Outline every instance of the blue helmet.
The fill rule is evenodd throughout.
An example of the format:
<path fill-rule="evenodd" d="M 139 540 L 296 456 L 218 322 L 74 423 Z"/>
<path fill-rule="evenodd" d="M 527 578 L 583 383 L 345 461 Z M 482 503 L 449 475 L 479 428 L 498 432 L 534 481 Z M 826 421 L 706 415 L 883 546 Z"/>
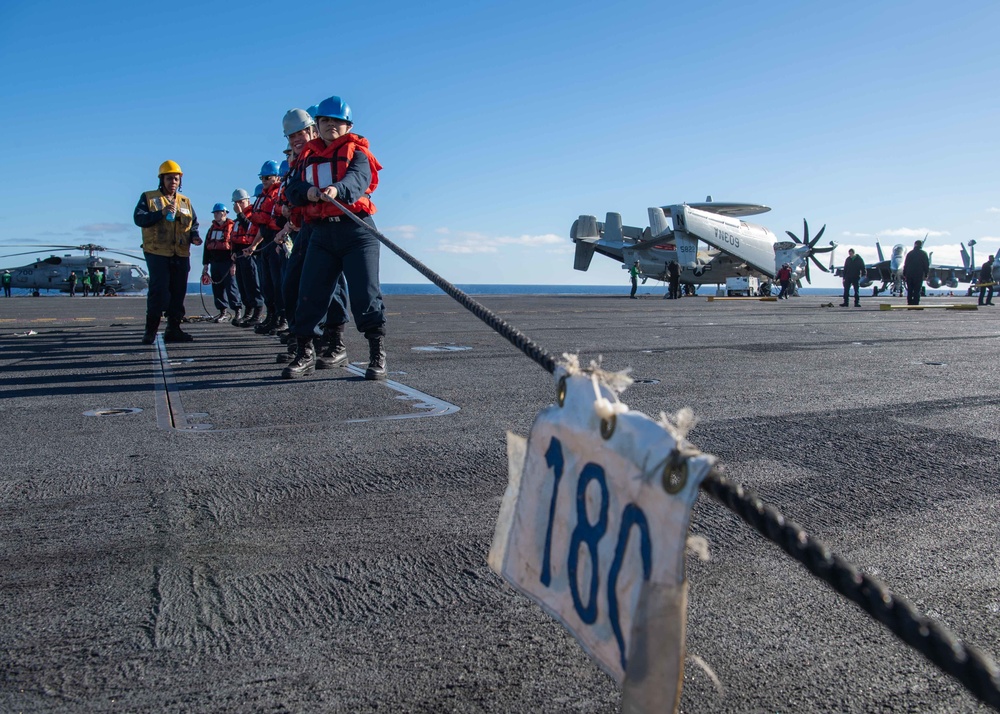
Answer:
<path fill-rule="evenodd" d="M 289 168 L 289 164 L 287 160 L 283 160 L 279 167 L 279 176 L 283 177 L 288 174 Z"/>
<path fill-rule="evenodd" d="M 259 184 L 255 187 L 254 192 L 254 197 L 260 197 L 263 193 L 263 184 Z"/>
<path fill-rule="evenodd" d="M 276 176 L 280 175 L 278 162 L 272 160 L 268 160 L 262 166 L 259 175 L 261 178 L 267 176 Z"/>
<path fill-rule="evenodd" d="M 332 96 L 322 101 L 318 106 L 316 112 L 316 117 L 328 117 L 342 120 L 348 123 L 353 123 L 351 110 L 348 104 L 338 96 Z"/>
<path fill-rule="evenodd" d="M 315 120 L 319 107 L 318 105 L 312 105 L 305 111 Z"/>
<path fill-rule="evenodd" d="M 215 212 L 222 211 L 228 213 L 228 209 L 224 203 L 219 202 L 214 205 L 212 210 L 213 214 Z"/>

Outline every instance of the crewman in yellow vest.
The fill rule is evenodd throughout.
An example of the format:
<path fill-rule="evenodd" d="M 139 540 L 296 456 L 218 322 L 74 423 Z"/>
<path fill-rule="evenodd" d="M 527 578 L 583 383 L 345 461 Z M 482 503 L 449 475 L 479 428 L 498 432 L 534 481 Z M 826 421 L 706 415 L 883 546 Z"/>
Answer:
<path fill-rule="evenodd" d="M 149 277 L 146 323 L 142 344 L 153 345 L 162 314 L 166 312 L 168 323 L 162 339 L 167 342 L 189 342 L 194 339 L 179 328 L 185 314 L 184 303 L 190 266 L 190 245 L 202 245 L 197 218 L 189 199 L 180 193 L 182 169 L 175 161 L 167 160 L 159 166 L 159 185 L 157 190 L 143 192 L 134 211 L 134 223 L 142 229 L 142 247 L 147 264 Z"/>

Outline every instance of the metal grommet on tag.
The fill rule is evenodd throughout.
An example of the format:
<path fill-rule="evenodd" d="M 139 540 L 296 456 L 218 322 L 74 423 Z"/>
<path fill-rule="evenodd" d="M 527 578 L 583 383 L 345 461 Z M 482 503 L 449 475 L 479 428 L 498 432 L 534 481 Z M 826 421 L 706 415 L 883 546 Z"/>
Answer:
<path fill-rule="evenodd" d="M 688 467 L 686 459 L 681 459 L 679 453 L 675 450 L 671 454 L 664 468 L 662 479 L 663 486 L 666 492 L 672 494 L 677 494 L 685 487 L 688 477 Z"/>
<path fill-rule="evenodd" d="M 602 437 L 606 440 L 610 439 L 614 432 L 616 425 L 616 415 L 612 414 L 610 417 L 601 419 L 600 432 Z"/>
<path fill-rule="evenodd" d="M 564 406 L 567 394 L 567 377 L 565 375 L 559 378 L 557 389 L 557 402 L 560 407 Z"/>

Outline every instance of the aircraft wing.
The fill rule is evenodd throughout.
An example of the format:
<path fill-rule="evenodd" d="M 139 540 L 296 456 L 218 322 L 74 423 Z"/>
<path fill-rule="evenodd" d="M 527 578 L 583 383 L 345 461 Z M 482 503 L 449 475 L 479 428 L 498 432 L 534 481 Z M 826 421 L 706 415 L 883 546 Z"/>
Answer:
<path fill-rule="evenodd" d="M 692 208 L 724 216 L 737 217 L 755 215 L 771 211 L 770 207 L 758 204 L 740 203 L 708 202 L 697 202 L 684 204 Z M 662 206 L 663 210 L 669 213 L 671 206 Z"/>
<path fill-rule="evenodd" d="M 688 233 L 711 246 L 744 262 L 751 268 L 771 277 L 775 275 L 775 257 L 774 248 L 775 236 L 765 228 L 744 222 L 728 216 L 707 212 L 684 205 L 679 213 L 680 221 Z"/>
<path fill-rule="evenodd" d="M 865 269 L 867 276 L 872 280 L 881 280 L 883 274 L 887 273 L 890 269 L 890 260 L 884 260 L 876 263 L 865 264 Z M 833 267 L 833 274 L 837 277 L 843 277 L 844 269 L 843 265 Z"/>
<path fill-rule="evenodd" d="M 946 285 L 952 282 L 971 282 L 979 278 L 979 269 L 967 269 L 963 266 L 931 265 L 929 269 L 929 280 L 938 282 L 940 284 Z"/>
<path fill-rule="evenodd" d="M 964 266 L 953 266 L 932 264 L 929 269 L 932 272 L 936 271 L 949 272 L 954 272 L 957 274 L 964 274 L 968 271 Z M 973 272 L 977 273 L 980 271 L 978 267 L 974 270 L 970 270 L 967 272 Z"/>

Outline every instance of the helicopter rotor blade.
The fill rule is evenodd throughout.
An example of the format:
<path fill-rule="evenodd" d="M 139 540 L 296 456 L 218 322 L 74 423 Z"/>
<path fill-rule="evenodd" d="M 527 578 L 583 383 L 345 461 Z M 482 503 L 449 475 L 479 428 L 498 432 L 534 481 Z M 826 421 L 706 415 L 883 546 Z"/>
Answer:
<path fill-rule="evenodd" d="M 37 254 L 40 252 L 38 251 L 26 251 L 26 252 L 10 254 L 0 256 L 0 258 L 5 258 Z"/>
<path fill-rule="evenodd" d="M 101 252 L 111 253 L 128 257 L 138 261 L 142 261 L 146 260 L 143 257 L 134 255 L 126 252 L 113 250 L 109 249 Z"/>
<path fill-rule="evenodd" d="M 76 245 L 67 245 L 45 244 L 7 244 L 8 247 L 27 248 L 34 248 L 38 251 L 53 249 L 61 249 L 80 250 L 82 246 Z"/>
<path fill-rule="evenodd" d="M 95 244 L 73 245 L 66 245 L 46 244 L 42 245 L 22 244 L 8 244 L 8 247 L 17 247 L 34 248 L 34 250 L 0 256 L 0 258 L 15 257 L 26 255 L 37 254 L 53 249 L 76 250 L 87 252 L 100 253 L 111 253 L 123 255 L 137 261 L 144 261 L 143 257 L 122 251 L 112 250 Z"/>

